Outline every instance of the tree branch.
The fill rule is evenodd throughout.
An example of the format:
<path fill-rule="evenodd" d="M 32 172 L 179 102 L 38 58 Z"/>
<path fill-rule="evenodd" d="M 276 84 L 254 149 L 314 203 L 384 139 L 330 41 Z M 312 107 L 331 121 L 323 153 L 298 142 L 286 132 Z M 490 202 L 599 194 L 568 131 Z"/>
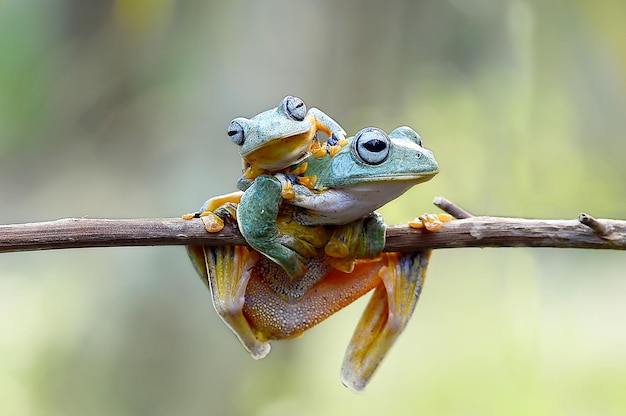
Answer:
<path fill-rule="evenodd" d="M 577 220 L 539 220 L 514 218 L 473 216 L 442 197 L 436 197 L 435 204 L 454 216 L 464 217 L 445 224 L 441 231 L 431 232 L 402 225 L 388 226 L 385 251 L 409 251 L 430 248 L 435 249 L 469 247 L 545 247 L 626 250 L 626 220 L 599 220 L 582 213 Z M 21 224 L 0 225 L 0 252 L 9 252 L 91 247 L 178 245 L 241 245 L 246 243 L 236 227 L 228 224 L 220 233 L 208 234 L 201 219 L 184 220 L 179 218 L 140 219 L 99 219 L 71 218 L 53 221 Z"/>

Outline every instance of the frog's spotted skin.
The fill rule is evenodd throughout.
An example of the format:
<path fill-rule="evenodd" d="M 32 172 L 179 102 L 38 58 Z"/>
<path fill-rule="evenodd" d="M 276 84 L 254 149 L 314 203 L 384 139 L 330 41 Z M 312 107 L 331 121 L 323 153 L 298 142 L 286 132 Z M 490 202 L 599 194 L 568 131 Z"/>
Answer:
<path fill-rule="evenodd" d="M 291 205 L 294 209 L 293 219 L 304 225 L 329 225 L 346 224 L 366 216 L 386 203 L 396 198 L 416 184 L 427 181 L 438 173 L 438 166 L 433 154 L 422 146 L 421 139 L 415 131 L 407 127 L 399 127 L 388 135 L 378 128 L 365 128 L 348 140 L 349 146 L 344 147 L 333 157 L 328 155 L 318 158 L 313 155 L 302 161 L 307 164 L 305 175 L 310 178 L 315 176 L 315 190 L 300 184 L 294 184 L 287 174 L 260 175 L 241 197 L 237 211 L 239 227 L 245 239 L 251 246 L 283 267 L 291 277 L 301 277 L 306 271 L 306 266 L 302 258 L 289 247 L 290 236 L 280 232 L 276 224 L 277 216 L 284 205 Z M 280 192 L 288 186 L 292 187 L 290 199 L 284 199 Z"/>

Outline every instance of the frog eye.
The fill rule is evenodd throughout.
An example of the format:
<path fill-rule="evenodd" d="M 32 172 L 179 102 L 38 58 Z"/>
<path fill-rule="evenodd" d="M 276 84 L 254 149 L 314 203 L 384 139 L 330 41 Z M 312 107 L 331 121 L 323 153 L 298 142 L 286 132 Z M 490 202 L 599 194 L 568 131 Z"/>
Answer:
<path fill-rule="evenodd" d="M 229 125 L 227 132 L 228 135 L 234 143 L 240 146 L 244 143 L 245 138 L 244 129 L 241 123 L 240 124 L 237 120 L 233 120 Z"/>
<path fill-rule="evenodd" d="M 385 132 L 377 128 L 369 127 L 358 132 L 354 138 L 352 147 L 355 155 L 363 162 L 370 165 L 377 165 L 385 161 L 388 157 L 391 143 L 389 138 Z"/>
<path fill-rule="evenodd" d="M 297 121 L 303 121 L 307 113 L 307 109 L 305 104 L 300 98 L 292 96 L 287 96 L 283 101 L 286 114 L 291 118 Z"/>

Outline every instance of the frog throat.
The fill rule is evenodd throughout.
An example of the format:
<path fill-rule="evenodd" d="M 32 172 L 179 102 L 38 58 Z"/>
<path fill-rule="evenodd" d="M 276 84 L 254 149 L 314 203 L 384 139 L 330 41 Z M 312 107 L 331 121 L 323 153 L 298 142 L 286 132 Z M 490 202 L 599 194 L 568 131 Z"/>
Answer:
<path fill-rule="evenodd" d="M 251 164 L 268 171 L 275 171 L 285 168 L 285 161 L 290 161 L 289 165 L 296 163 L 309 156 L 314 131 L 312 129 L 303 133 L 287 137 L 279 137 L 248 153 L 242 156 Z"/>

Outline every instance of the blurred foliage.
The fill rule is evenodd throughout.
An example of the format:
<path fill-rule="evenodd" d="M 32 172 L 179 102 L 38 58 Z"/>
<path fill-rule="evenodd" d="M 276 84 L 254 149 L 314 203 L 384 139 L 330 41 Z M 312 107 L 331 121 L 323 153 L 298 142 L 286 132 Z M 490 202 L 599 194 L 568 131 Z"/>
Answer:
<path fill-rule="evenodd" d="M 442 173 L 381 210 L 389 223 L 403 222 L 429 209 L 433 196 L 442 194 L 476 214 L 573 218 L 582 210 L 598 217 L 626 218 L 626 32 L 626 4 L 622 1 L 496 0 L 296 2 L 133 0 L 5 0 L 0 5 L 0 223 L 23 222 L 74 216 L 107 217 L 175 216 L 196 209 L 207 197 L 232 190 L 241 169 L 236 150 L 224 133 L 229 120 L 237 116 L 250 116 L 276 105 L 285 94 L 293 94 L 333 116 L 352 134 L 370 124 L 389 130 L 404 123 L 417 129 L 439 160 Z M 343 352 L 364 303 L 355 304 L 295 341 L 275 343 L 268 359 L 252 361 L 213 312 L 209 294 L 196 277 L 181 248 L 161 247 L 2 254 L 0 265 L 0 415 L 253 414 L 455 414 L 623 414 L 626 409 L 626 334 L 623 330 L 626 263 L 623 253 L 544 249 L 439 250 L 434 254 L 427 287 L 411 324 L 364 395 L 355 396 L 342 387 L 337 376 Z"/>

